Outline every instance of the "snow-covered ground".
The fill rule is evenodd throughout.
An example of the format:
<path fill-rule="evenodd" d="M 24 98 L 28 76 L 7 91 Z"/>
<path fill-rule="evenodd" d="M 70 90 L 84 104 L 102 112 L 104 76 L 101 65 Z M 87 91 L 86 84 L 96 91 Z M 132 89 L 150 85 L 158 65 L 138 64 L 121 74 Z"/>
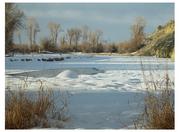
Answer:
<path fill-rule="evenodd" d="M 108 128 L 112 129 L 119 128 L 128 128 L 133 127 L 133 122 L 141 111 L 143 102 L 144 92 L 146 89 L 144 82 L 143 70 L 146 76 L 146 78 L 152 80 L 152 76 L 149 76 L 152 72 L 154 80 L 159 81 L 164 77 L 167 71 L 172 81 L 174 78 L 174 63 L 167 59 L 152 57 L 126 56 L 115 56 L 93 55 L 77 53 L 75 54 L 44 54 L 22 55 L 17 55 L 14 57 L 6 57 L 6 88 L 17 89 L 22 85 L 25 78 L 27 79 L 28 91 L 34 91 L 38 90 L 39 86 L 38 80 L 42 80 L 47 88 L 52 88 L 54 91 L 59 90 L 68 91 L 72 96 L 69 97 L 69 107 L 70 121 L 65 126 L 65 128 L 103 128 Z M 55 61 L 49 62 L 40 60 L 43 58 L 46 59 L 55 57 L 64 57 L 64 60 L 60 61 Z M 32 61 L 25 61 L 25 59 L 32 59 Z"/>

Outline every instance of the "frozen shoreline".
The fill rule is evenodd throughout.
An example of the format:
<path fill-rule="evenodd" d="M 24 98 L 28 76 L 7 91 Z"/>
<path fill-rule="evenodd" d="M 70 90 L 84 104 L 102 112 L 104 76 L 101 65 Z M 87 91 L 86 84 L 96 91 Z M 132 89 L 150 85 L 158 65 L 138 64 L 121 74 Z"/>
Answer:
<path fill-rule="evenodd" d="M 152 57 L 148 57 L 144 56 L 145 57 L 135 56 L 111 56 L 97 55 L 79 54 L 65 54 L 59 55 L 61 54 L 52 54 L 46 55 L 48 54 L 38 54 L 36 55 L 17 55 L 13 57 L 6 57 L 6 70 L 46 70 L 50 69 L 69 68 L 95 68 L 103 70 L 116 70 L 114 69 L 121 70 L 131 70 L 129 69 L 136 70 L 141 70 L 142 67 L 141 62 L 142 62 L 145 69 L 149 70 L 149 68 L 160 69 L 164 70 L 168 64 L 168 69 L 174 70 L 174 62 L 173 62 L 169 59 Z M 64 57 L 65 59 L 61 61 L 56 61 L 50 62 L 42 61 L 40 60 L 44 58 L 45 59 L 52 58 L 55 57 Z M 21 59 L 25 60 L 26 59 L 30 59 L 33 61 L 21 61 Z M 11 61 L 11 60 L 15 60 L 16 61 Z M 65 58 L 69 57 L 68 58 L 68 59 Z M 40 61 L 37 60 L 39 59 Z"/>
<path fill-rule="evenodd" d="M 144 82 L 141 61 L 141 59 L 137 57 L 129 57 L 125 56 L 121 57 L 113 56 L 91 56 L 79 54 L 71 55 L 70 59 L 66 59 L 60 62 L 38 62 L 36 59 L 40 57 L 34 55 L 31 62 L 23 62 L 19 61 L 9 62 L 10 57 L 6 58 L 6 89 L 17 90 L 23 85 L 25 78 L 28 86 L 26 90 L 31 93 L 36 92 L 39 88 L 40 84 L 39 79 L 43 82 L 44 87 L 52 89 L 55 94 L 57 90 L 68 91 L 72 96 L 69 97 L 69 113 L 71 117 L 70 121 L 65 125 L 65 129 L 110 129 L 133 128 L 133 122 L 142 111 L 144 93 L 146 90 Z M 162 81 L 167 71 L 171 80 L 174 80 L 174 63 L 166 59 L 150 57 L 142 57 L 143 62 L 145 62 L 145 68 L 144 72 L 147 78 L 151 82 L 150 72 L 156 81 Z M 14 58 L 26 58 L 30 56 L 19 55 Z M 51 57 L 52 55 L 45 55 L 43 57 Z M 60 55 L 53 55 L 54 56 L 62 56 Z M 69 54 L 64 56 L 70 56 Z"/>

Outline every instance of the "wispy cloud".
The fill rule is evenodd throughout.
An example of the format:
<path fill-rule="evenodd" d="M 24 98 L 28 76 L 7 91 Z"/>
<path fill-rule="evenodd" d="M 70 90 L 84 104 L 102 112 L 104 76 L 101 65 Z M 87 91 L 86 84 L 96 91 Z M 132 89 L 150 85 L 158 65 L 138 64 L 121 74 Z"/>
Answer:
<path fill-rule="evenodd" d="M 56 9 L 45 11 L 38 9 L 40 10 L 28 10 L 24 9 L 25 14 L 28 14 L 26 15 L 35 17 L 39 18 L 37 17 L 44 18 L 57 18 L 72 19 L 76 19 L 80 17 L 81 15 L 82 17 L 82 12 L 77 10 L 62 10 L 64 11 L 60 10 L 54 10 Z"/>
<path fill-rule="evenodd" d="M 48 33 L 47 22 L 52 21 L 59 22 L 62 26 L 65 29 L 76 26 L 87 25 L 92 29 L 96 29 L 97 28 L 103 30 L 105 37 L 114 39 L 118 40 L 119 39 L 126 39 L 129 37 L 130 29 L 129 31 L 130 26 L 134 21 L 136 17 L 140 16 L 144 17 L 147 22 L 147 32 L 151 32 L 160 24 L 166 23 L 169 19 L 174 18 L 174 5 L 172 4 L 132 4 L 126 3 L 128 4 L 19 4 L 20 9 L 24 11 L 27 16 L 32 16 L 36 18 L 41 25 L 42 32 L 39 34 L 44 34 Z"/>
<path fill-rule="evenodd" d="M 102 13 L 94 11 L 85 11 L 87 12 L 80 10 L 73 10 L 69 9 L 65 10 L 57 10 L 53 9 L 55 10 L 50 10 L 43 12 L 45 11 L 39 10 L 24 10 L 25 14 L 27 14 L 27 16 L 31 16 L 37 18 L 44 18 L 59 19 L 76 21 L 79 20 L 79 21 L 82 20 L 97 22 L 100 22 L 112 24 L 120 24 L 129 22 L 130 19 L 126 17 L 128 17 L 129 16 L 125 16 L 120 18 L 113 16 L 106 15 L 105 13 Z"/>

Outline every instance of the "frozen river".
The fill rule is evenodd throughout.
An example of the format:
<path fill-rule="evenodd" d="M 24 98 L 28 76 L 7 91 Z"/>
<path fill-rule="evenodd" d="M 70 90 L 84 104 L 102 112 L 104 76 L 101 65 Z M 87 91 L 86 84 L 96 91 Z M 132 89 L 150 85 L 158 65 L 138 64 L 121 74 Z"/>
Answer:
<path fill-rule="evenodd" d="M 142 69 L 148 79 L 151 72 L 157 81 L 164 77 L 167 71 L 172 81 L 174 78 L 174 64 L 171 60 L 162 58 L 150 57 L 128 56 L 107 56 L 76 53 L 77 54 L 44 54 L 22 55 L 17 55 L 13 57 L 6 57 L 6 88 L 10 88 L 16 90 L 21 85 L 23 80 L 28 76 L 28 91 L 34 91 L 38 90 L 37 80 L 42 80 L 47 87 L 51 88 L 55 91 L 60 89 L 67 91 L 72 95 L 69 99 L 69 112 L 71 119 L 65 126 L 65 128 L 99 129 L 106 128 L 114 129 L 123 128 L 133 128 L 133 122 L 141 111 L 142 110 L 142 106 L 145 88 Z M 57 61 L 42 61 L 51 58 L 61 58 L 62 56 L 65 60 Z"/>

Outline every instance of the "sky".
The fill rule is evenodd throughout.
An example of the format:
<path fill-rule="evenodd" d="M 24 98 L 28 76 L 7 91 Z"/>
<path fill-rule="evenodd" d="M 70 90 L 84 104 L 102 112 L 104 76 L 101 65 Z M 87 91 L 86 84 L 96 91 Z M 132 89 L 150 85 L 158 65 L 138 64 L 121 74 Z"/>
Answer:
<path fill-rule="evenodd" d="M 163 25 L 169 21 L 170 19 L 174 19 L 174 3 L 98 3 L 85 4 L 81 3 L 69 3 L 71 4 L 63 3 L 38 3 L 40 4 L 34 3 L 18 3 L 17 5 L 19 9 L 20 9 L 25 13 L 26 17 L 34 17 L 40 25 L 40 32 L 38 33 L 37 40 L 38 41 L 44 37 L 46 37 L 49 35 L 48 22 L 55 22 L 61 25 L 62 32 L 60 32 L 59 37 L 64 34 L 67 29 L 74 27 L 81 27 L 86 25 L 92 30 L 103 30 L 103 39 L 109 42 L 120 42 L 128 40 L 131 36 L 131 32 L 130 28 L 133 23 L 137 17 L 144 17 L 146 24 L 145 33 L 148 34 L 152 33 L 158 25 Z M 22 42 L 28 42 L 27 36 L 25 31 L 22 31 Z M 17 41 L 17 38 L 14 39 Z"/>

